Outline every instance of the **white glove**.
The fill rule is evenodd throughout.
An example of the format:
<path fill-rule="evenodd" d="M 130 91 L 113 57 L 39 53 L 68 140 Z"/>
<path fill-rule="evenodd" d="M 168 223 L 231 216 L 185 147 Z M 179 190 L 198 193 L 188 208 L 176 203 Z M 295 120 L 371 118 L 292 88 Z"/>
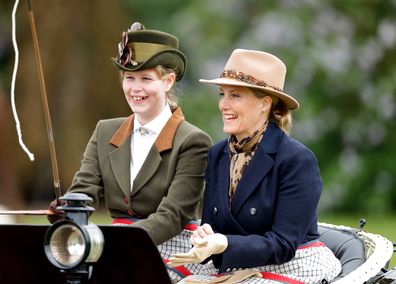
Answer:
<path fill-rule="evenodd" d="M 199 263 L 203 261 L 210 256 L 214 254 L 219 254 L 225 251 L 228 245 L 228 241 L 225 235 L 217 233 L 209 235 L 202 239 L 196 239 L 194 247 L 188 252 L 184 253 L 175 254 L 169 259 L 168 266 L 174 267 L 192 263 Z"/>
<path fill-rule="evenodd" d="M 198 226 L 196 230 L 194 230 L 190 239 L 191 240 L 191 244 L 194 245 L 196 244 L 196 239 L 199 244 L 199 240 L 204 238 L 210 235 L 214 234 L 214 232 L 212 228 L 209 224 L 206 223 L 201 226 Z"/>

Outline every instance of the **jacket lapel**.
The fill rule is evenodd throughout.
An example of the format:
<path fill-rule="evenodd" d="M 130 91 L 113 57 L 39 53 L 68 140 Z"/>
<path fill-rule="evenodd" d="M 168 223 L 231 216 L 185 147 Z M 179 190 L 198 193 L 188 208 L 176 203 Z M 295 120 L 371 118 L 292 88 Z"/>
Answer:
<path fill-rule="evenodd" d="M 118 148 L 109 153 L 109 157 L 112 170 L 115 178 L 119 186 L 127 197 L 130 193 L 130 143 L 126 142 L 130 140 L 130 135 L 128 140 Z"/>
<path fill-rule="evenodd" d="M 173 111 L 172 115 L 167 122 L 159 135 L 156 140 L 155 143 L 156 148 L 159 153 L 163 151 L 168 150 L 172 148 L 173 140 L 176 133 L 177 129 L 180 124 L 184 119 L 184 115 L 179 107 L 178 107 Z"/>
<path fill-rule="evenodd" d="M 159 166 L 162 159 L 160 153 L 155 149 L 157 148 L 153 147 L 150 150 L 148 155 L 136 177 L 133 183 L 133 187 L 131 195 L 132 196 L 134 195 L 143 188 L 143 187 L 150 179 L 156 172 Z"/>
<path fill-rule="evenodd" d="M 232 199 L 231 206 L 232 214 L 236 214 L 255 189 L 257 189 L 258 185 L 267 174 L 273 166 L 274 162 L 273 158 L 269 155 L 276 153 L 279 146 L 280 139 L 283 133 L 279 128 L 272 123 L 270 123 L 258 148 L 253 158 L 247 168 L 237 187 L 237 189 Z"/>
<path fill-rule="evenodd" d="M 118 184 L 126 196 L 129 196 L 130 192 L 130 148 L 131 134 L 133 127 L 133 114 L 122 123 L 120 127 L 115 133 L 111 139 L 109 143 L 117 147 L 116 149 L 109 153 L 109 157 L 112 170 L 115 178 Z"/>
<path fill-rule="evenodd" d="M 220 212 L 225 212 L 226 216 L 222 220 L 223 224 L 221 226 L 234 228 L 238 230 L 242 234 L 247 234 L 246 230 L 243 227 L 235 218 L 229 209 L 229 193 L 228 195 L 229 187 L 229 182 L 230 176 L 229 172 L 230 168 L 230 158 L 229 154 L 228 143 L 226 143 L 223 151 L 224 153 L 219 161 L 218 166 L 219 171 L 213 174 L 218 175 L 218 190 L 219 188 L 218 197 L 220 199 L 219 206 L 223 207 L 221 208 Z"/>
<path fill-rule="evenodd" d="M 173 111 L 172 115 L 167 122 L 157 138 L 147 157 L 135 179 L 133 185 L 132 196 L 141 190 L 144 186 L 151 178 L 156 172 L 162 160 L 161 153 L 167 150 L 172 149 L 173 140 L 177 129 L 180 124 L 184 119 L 181 109 L 178 107 Z"/>
<path fill-rule="evenodd" d="M 228 148 L 228 142 L 223 150 L 224 154 L 220 160 L 218 166 L 219 171 L 214 174 L 217 174 L 219 179 L 218 188 L 220 190 L 219 195 L 221 202 L 225 207 L 226 208 L 228 208 L 228 203 L 229 197 L 228 193 L 229 189 L 230 171 L 230 158 Z"/>

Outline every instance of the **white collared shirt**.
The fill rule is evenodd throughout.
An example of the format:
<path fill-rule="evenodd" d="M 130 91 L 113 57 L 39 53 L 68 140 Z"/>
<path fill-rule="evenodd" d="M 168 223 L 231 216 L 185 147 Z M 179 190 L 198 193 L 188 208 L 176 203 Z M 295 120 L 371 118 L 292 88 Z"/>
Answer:
<path fill-rule="evenodd" d="M 138 128 L 142 127 L 138 120 L 136 114 L 134 117 L 134 127 L 131 139 L 131 155 L 130 170 L 131 192 L 133 188 L 133 183 L 145 160 L 150 150 L 158 136 L 161 131 L 169 119 L 173 115 L 169 106 L 170 105 L 166 105 L 162 112 L 155 118 L 151 121 L 144 125 L 144 128 L 149 132 L 143 136 L 140 132 Z"/>

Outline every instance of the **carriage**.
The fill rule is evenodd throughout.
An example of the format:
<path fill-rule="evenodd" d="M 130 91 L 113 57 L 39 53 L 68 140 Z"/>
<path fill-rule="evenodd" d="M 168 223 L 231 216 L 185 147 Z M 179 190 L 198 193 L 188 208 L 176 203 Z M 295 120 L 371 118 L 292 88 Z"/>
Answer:
<path fill-rule="evenodd" d="M 64 208 L 68 218 L 50 225 L 4 224 L 0 225 L 0 284 L 39 283 L 171 283 L 164 264 L 158 250 L 149 236 L 143 229 L 126 226 L 118 226 L 106 225 L 97 226 L 88 222 L 88 217 L 93 208 L 88 206 L 85 198 L 75 200 L 67 199 L 71 208 Z M 394 243 L 380 235 L 364 231 L 363 221 L 358 228 L 330 224 L 319 223 L 320 240 L 330 248 L 342 264 L 342 271 L 332 283 L 336 284 L 351 283 L 379 284 L 396 283 L 396 268 L 389 268 L 389 261 L 394 251 Z M 48 132 L 56 198 L 60 197 L 60 185 L 52 129 L 45 89 L 42 87 L 42 93 Z M 30 1 L 28 1 L 30 19 L 41 86 L 45 86 L 32 9 Z M 16 2 L 14 12 L 17 6 Z"/>
<path fill-rule="evenodd" d="M 103 225 L 97 226 L 89 222 L 89 217 L 94 209 L 87 205 L 90 198 L 82 194 L 71 193 L 63 197 L 67 202 L 64 208 L 66 218 L 51 225 L 0 224 L 0 252 L 2 256 L 0 263 L 0 284 L 19 283 L 159 283 L 171 283 L 166 268 L 158 251 L 150 237 L 143 229 L 126 226 Z M 319 223 L 320 240 L 330 248 L 342 264 L 342 272 L 330 283 L 339 284 L 355 283 L 374 284 L 396 283 L 396 268 L 389 268 L 389 261 L 393 254 L 395 244 L 381 235 L 369 233 L 364 230 L 365 220 L 361 219 L 359 228 L 353 228 L 341 225 Z"/>
<path fill-rule="evenodd" d="M 389 261 L 394 251 L 394 243 L 380 235 L 367 232 L 363 230 L 365 222 L 362 218 L 360 222 L 361 226 L 357 229 L 345 226 L 321 223 L 319 225 L 320 240 L 329 247 L 340 261 L 342 265 L 342 270 L 338 277 L 331 282 L 336 284 L 359 283 L 371 284 L 378 283 L 396 283 L 396 272 L 395 268 L 389 269 Z"/>

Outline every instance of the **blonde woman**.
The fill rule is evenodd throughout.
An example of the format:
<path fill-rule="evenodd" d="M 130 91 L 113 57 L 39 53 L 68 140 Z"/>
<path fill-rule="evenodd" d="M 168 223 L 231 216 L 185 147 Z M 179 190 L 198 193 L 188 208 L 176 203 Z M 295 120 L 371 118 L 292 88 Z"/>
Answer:
<path fill-rule="evenodd" d="M 189 238 L 196 225 L 198 206 L 203 194 L 204 176 L 208 150 L 212 143 L 210 137 L 201 130 L 186 121 L 172 91 L 176 82 L 182 79 L 186 68 L 186 58 L 179 48 L 178 38 L 171 34 L 156 30 L 149 30 L 139 23 L 134 23 L 129 30 L 122 33 L 121 41 L 118 46 L 119 54 L 112 61 L 121 74 L 122 88 L 127 102 L 132 113 L 129 117 L 109 119 L 99 121 L 85 151 L 80 169 L 76 174 L 68 191 L 88 194 L 97 204 L 103 196 L 108 210 L 114 224 L 127 224 L 145 229 L 159 249 L 165 260 L 176 250 L 190 248 Z M 173 279 L 180 278 L 176 271 L 170 273 Z M 56 202 L 52 201 L 50 208 L 56 212 Z"/>
<path fill-rule="evenodd" d="M 340 264 L 331 251 L 318 240 L 317 208 L 322 189 L 322 182 L 316 158 L 308 148 L 288 135 L 292 121 L 291 111 L 299 108 L 298 101 L 283 91 L 286 69 L 282 61 L 273 55 L 260 51 L 237 49 L 231 55 L 220 77 L 213 80 L 199 80 L 204 83 L 213 84 L 219 87 L 219 107 L 223 122 L 223 131 L 230 136 L 212 147 L 208 155 L 208 164 L 205 177 L 206 185 L 202 220 L 202 224 L 193 234 L 191 241 L 194 246 L 190 251 L 177 254 L 171 258 L 171 265 L 176 267 L 183 264 L 204 262 L 198 275 L 189 277 L 204 280 L 215 279 L 219 277 L 238 279 L 239 283 L 319 283 L 323 280 L 330 281 L 338 275 L 341 270 Z M 237 272 L 219 276 L 221 274 L 237 270 Z"/>

